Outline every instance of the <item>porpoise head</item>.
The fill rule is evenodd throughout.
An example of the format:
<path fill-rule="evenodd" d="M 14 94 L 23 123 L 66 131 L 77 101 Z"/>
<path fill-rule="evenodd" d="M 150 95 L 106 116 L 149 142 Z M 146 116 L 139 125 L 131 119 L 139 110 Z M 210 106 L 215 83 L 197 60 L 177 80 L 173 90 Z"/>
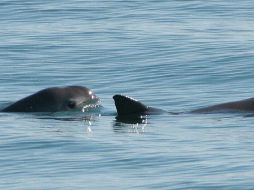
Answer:
<path fill-rule="evenodd" d="M 4 112 L 54 112 L 74 110 L 80 110 L 84 111 L 85 108 L 89 108 L 98 105 L 100 101 L 99 99 L 89 88 L 81 86 L 67 86 L 65 87 L 53 87 L 44 89 L 22 99 L 14 103 L 7 107 L 2 110 Z"/>
<path fill-rule="evenodd" d="M 62 105 L 60 106 L 62 107 L 61 110 L 67 110 L 65 111 L 72 110 L 83 110 L 87 108 L 91 108 L 96 106 L 99 104 L 100 100 L 95 94 L 93 91 L 88 88 L 81 86 L 68 86 L 58 90 L 60 91 L 55 93 L 63 93 L 63 101 L 61 101 Z"/>

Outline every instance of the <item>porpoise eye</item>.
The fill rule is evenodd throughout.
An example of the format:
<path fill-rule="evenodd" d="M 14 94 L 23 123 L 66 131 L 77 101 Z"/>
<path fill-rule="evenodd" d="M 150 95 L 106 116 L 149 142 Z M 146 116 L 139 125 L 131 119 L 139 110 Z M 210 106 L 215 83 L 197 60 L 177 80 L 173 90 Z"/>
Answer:
<path fill-rule="evenodd" d="M 76 103 L 73 101 L 69 101 L 68 103 L 68 107 L 72 109 L 76 107 Z"/>

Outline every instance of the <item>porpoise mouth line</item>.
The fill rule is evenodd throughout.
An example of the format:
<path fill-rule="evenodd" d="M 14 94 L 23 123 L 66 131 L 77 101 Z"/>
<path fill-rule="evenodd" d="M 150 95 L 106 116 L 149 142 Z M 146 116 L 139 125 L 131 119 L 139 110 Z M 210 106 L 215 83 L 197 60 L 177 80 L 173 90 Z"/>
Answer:
<path fill-rule="evenodd" d="M 93 107 L 90 105 L 97 104 L 101 101 L 97 97 L 89 88 L 82 86 L 68 86 L 64 87 L 52 87 L 41 90 L 31 95 L 17 101 L 1 110 L 3 112 L 59 112 L 75 110 L 79 109 L 83 109 L 84 105 L 87 107 Z"/>
<path fill-rule="evenodd" d="M 97 104 L 88 104 L 84 106 L 83 106 L 81 111 L 84 112 L 86 112 L 90 110 L 91 109 L 95 109 L 101 107 L 101 104 L 99 103 Z"/>

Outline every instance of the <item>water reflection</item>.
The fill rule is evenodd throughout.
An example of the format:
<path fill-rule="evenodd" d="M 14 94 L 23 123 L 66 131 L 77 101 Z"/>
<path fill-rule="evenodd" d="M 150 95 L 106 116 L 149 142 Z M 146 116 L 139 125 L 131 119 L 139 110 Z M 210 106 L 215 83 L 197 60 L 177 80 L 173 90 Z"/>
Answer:
<path fill-rule="evenodd" d="M 144 133 L 147 125 L 147 116 L 143 116 L 121 117 L 117 116 L 115 122 L 114 120 L 113 128 L 114 132 L 127 133 L 138 133 L 136 134 Z"/>
<path fill-rule="evenodd" d="M 84 121 L 86 123 L 90 124 L 95 121 L 96 121 L 99 116 L 100 118 L 100 115 L 86 115 L 82 116 L 70 116 L 72 117 L 68 116 L 40 116 L 39 119 L 48 119 L 46 120 L 50 119 L 62 121 Z"/>

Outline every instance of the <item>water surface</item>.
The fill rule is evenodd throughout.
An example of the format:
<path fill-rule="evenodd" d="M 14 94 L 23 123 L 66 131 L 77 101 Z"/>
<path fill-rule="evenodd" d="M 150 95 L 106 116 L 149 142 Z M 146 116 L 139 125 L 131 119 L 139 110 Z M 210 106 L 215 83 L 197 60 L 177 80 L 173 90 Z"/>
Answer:
<path fill-rule="evenodd" d="M 53 115 L 45 116 L 33 114 L 18 114 L 0 113 L 0 189 L 7 189 L 165 189 L 252 189 L 254 185 L 254 139 L 253 117 L 245 117 L 245 114 L 218 114 L 196 115 L 190 114 L 149 116 L 146 124 L 130 125 L 117 122 L 114 114 L 115 110 L 112 95 L 121 93 L 134 97 L 150 105 L 170 111 L 185 111 L 216 103 L 253 97 L 254 14 L 253 9 L 254 4 L 251 0 L 235 1 L 160 1 L 80 1 L 76 0 L 66 1 L 35 1 L 3 0 L 0 4 L 1 8 L 0 13 L 0 106 L 5 105 L 44 88 L 53 86 L 82 85 L 93 89 L 100 98 L 105 109 L 105 114 L 91 113 L 92 121 L 83 120 L 55 120 Z M 76 117 L 71 112 L 67 117 Z"/>

